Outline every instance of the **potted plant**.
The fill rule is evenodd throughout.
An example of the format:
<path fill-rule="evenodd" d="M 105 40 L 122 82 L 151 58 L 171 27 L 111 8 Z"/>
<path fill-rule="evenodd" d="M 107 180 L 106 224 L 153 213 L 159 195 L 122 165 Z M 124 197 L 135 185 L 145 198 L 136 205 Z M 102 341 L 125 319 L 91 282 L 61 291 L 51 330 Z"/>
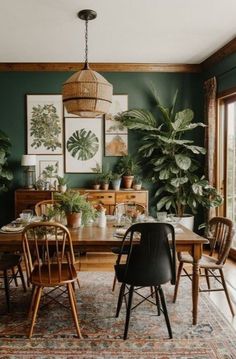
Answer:
<path fill-rule="evenodd" d="M 12 171 L 9 169 L 8 164 L 8 157 L 10 153 L 11 143 L 9 138 L 4 132 L 0 130 L 0 192 L 5 192 L 8 190 L 8 186 L 13 177 Z"/>
<path fill-rule="evenodd" d="M 104 190 L 108 190 L 110 181 L 111 181 L 112 175 L 112 173 L 109 167 L 110 166 L 105 166 L 107 167 L 104 167 L 103 171 L 100 177 L 101 187 Z"/>
<path fill-rule="evenodd" d="M 184 217 L 187 207 L 194 214 L 196 212 L 198 205 L 207 208 L 219 206 L 222 202 L 222 197 L 214 187 L 210 185 L 206 178 L 202 174 L 202 157 L 206 152 L 204 148 L 194 144 L 194 140 L 186 139 L 185 134 L 198 127 L 206 127 L 202 122 L 192 123 L 195 113 L 190 109 L 186 109 L 177 112 L 175 109 L 178 91 L 176 91 L 171 108 L 167 108 L 161 104 L 155 92 L 154 95 L 160 116 L 157 120 L 150 111 L 137 109 L 126 111 L 117 115 L 115 119 L 121 121 L 124 125 L 133 130 L 138 130 L 142 136 L 142 145 L 139 149 L 139 153 L 147 165 L 151 179 L 158 187 L 155 196 L 157 199 L 157 210 L 164 208 L 180 217 Z"/>
<path fill-rule="evenodd" d="M 112 188 L 117 191 L 120 190 L 120 189 L 122 174 L 116 172 L 112 174 L 111 182 L 112 184 Z"/>
<path fill-rule="evenodd" d="M 133 189 L 136 190 L 141 190 L 142 186 L 142 179 L 140 175 L 136 175 L 133 180 Z"/>
<path fill-rule="evenodd" d="M 100 189 L 100 185 L 101 185 L 100 181 L 100 177 L 99 175 L 95 175 L 97 176 L 93 179 L 92 184 L 92 188 L 96 190 Z M 97 162 L 96 165 L 93 169 L 92 167 L 92 171 L 96 174 L 101 174 L 101 168 L 99 164 Z"/>
<path fill-rule="evenodd" d="M 63 193 L 55 193 L 55 200 L 59 202 L 55 206 L 55 210 L 65 214 L 67 219 L 67 225 L 73 228 L 77 228 L 81 226 L 81 224 L 86 225 L 90 220 L 94 220 L 96 217 L 96 210 L 86 198 L 86 194 L 82 195 L 77 191 L 70 190 Z"/>
<path fill-rule="evenodd" d="M 139 164 L 135 157 L 130 155 L 126 155 L 128 156 L 121 157 L 117 165 L 118 172 L 123 174 L 123 184 L 124 188 L 129 189 L 132 187 L 132 183 L 134 178 L 134 175 L 138 172 L 139 168 Z"/>
<path fill-rule="evenodd" d="M 65 192 L 67 189 L 67 185 L 68 181 L 66 177 L 63 177 L 58 175 L 56 176 L 58 183 L 58 191 L 61 192 Z"/>

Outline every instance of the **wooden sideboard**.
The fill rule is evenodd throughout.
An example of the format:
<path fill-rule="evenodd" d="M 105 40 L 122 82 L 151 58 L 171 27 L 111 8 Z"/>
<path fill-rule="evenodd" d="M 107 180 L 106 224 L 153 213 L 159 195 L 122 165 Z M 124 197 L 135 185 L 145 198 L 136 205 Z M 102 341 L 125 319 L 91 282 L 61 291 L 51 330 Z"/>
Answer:
<path fill-rule="evenodd" d="M 88 193 L 88 200 L 96 203 L 102 203 L 107 209 L 107 214 L 113 214 L 115 205 L 117 203 L 129 202 L 138 203 L 143 205 L 148 208 L 148 190 L 122 190 L 117 191 L 113 190 L 96 190 L 81 188 L 71 188 L 82 193 Z M 17 189 L 15 192 L 15 217 L 17 218 L 23 209 L 34 209 L 35 204 L 40 201 L 49 199 L 53 199 L 54 191 L 41 191 L 37 190 Z"/>

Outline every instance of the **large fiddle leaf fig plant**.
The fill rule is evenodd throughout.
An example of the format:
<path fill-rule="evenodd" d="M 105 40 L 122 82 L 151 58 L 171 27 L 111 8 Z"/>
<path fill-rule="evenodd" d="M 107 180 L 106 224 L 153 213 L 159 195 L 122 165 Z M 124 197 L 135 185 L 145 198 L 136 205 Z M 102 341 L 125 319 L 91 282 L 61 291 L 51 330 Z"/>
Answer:
<path fill-rule="evenodd" d="M 216 189 L 210 185 L 206 178 L 202 174 L 202 157 L 206 152 L 204 148 L 194 144 L 194 140 L 185 138 L 187 133 L 199 127 L 206 127 L 203 123 L 199 122 L 193 123 L 194 115 L 193 111 L 187 108 L 181 111 L 176 111 L 176 103 L 178 91 L 176 91 L 172 104 L 169 108 L 162 105 L 156 93 L 153 94 L 160 114 L 157 118 L 148 110 L 139 109 L 129 110 L 118 114 L 115 119 L 130 129 L 139 131 L 142 136 L 142 143 L 139 149 L 139 153 L 142 159 L 144 159 L 150 170 L 150 176 L 153 182 L 158 186 L 155 195 L 157 199 L 157 210 L 164 208 L 180 217 L 184 214 L 187 206 L 194 214 L 199 204 L 206 208 L 219 206 L 222 202 L 222 198 Z"/>
<path fill-rule="evenodd" d="M 6 192 L 8 188 L 7 187 L 12 179 L 13 179 L 13 175 L 11 170 L 9 169 L 8 164 L 8 157 L 10 153 L 11 143 L 9 138 L 4 132 L 0 130 L 0 192 Z"/>

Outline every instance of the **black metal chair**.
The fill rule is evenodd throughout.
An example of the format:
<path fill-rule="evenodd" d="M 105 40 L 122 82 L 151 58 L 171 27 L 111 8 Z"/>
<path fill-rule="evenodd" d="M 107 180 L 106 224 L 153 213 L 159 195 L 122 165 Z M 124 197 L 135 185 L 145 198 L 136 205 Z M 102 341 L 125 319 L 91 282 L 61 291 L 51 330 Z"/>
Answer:
<path fill-rule="evenodd" d="M 123 300 L 128 294 L 128 301 L 126 311 L 126 319 L 123 339 L 127 339 L 131 310 L 135 308 L 145 300 L 151 302 L 157 306 L 157 313 L 159 316 L 161 311 L 163 311 L 170 339 L 172 336 L 172 332 L 167 310 L 164 294 L 161 285 L 168 282 L 175 285 L 176 275 L 176 260 L 175 237 L 174 229 L 171 224 L 163 223 L 138 223 L 131 226 L 126 232 L 123 239 L 120 252 L 115 267 L 115 272 L 118 280 L 121 284 L 116 313 L 117 318 L 119 315 Z M 150 298 L 152 293 L 145 297 L 141 294 L 141 302 L 132 308 L 132 301 L 134 292 L 138 294 L 138 290 L 144 287 L 150 287 L 154 288 L 156 302 L 152 302 Z M 121 264 L 123 250 L 127 243 L 127 238 L 129 238 L 128 253 L 125 264 Z"/>

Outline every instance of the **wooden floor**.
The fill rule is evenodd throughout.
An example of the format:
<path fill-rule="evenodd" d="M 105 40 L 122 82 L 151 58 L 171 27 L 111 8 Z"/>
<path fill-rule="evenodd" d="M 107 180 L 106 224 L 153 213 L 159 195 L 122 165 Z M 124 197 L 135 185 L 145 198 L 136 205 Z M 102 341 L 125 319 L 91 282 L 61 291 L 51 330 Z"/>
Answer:
<path fill-rule="evenodd" d="M 80 265 L 80 271 L 113 271 L 113 267 L 116 259 L 116 256 L 110 253 L 88 253 L 81 256 Z M 233 304 L 235 309 L 236 314 L 236 263 L 230 260 L 228 260 L 224 268 L 225 277 L 227 282 Z M 228 304 L 226 300 L 224 292 L 216 292 L 212 293 L 209 293 L 210 298 L 212 299 L 219 309 L 227 319 L 234 327 L 236 330 L 236 316 L 233 318 L 229 309 Z"/>

